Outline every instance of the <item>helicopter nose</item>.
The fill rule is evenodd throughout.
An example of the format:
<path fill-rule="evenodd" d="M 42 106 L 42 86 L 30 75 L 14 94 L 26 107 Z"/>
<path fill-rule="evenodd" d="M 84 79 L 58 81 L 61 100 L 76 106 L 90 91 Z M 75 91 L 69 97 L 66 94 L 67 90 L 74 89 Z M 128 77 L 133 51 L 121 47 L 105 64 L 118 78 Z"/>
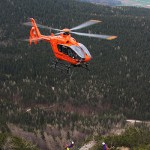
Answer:
<path fill-rule="evenodd" d="M 85 58 L 85 62 L 89 62 L 91 59 L 91 57 L 86 54 Z"/>

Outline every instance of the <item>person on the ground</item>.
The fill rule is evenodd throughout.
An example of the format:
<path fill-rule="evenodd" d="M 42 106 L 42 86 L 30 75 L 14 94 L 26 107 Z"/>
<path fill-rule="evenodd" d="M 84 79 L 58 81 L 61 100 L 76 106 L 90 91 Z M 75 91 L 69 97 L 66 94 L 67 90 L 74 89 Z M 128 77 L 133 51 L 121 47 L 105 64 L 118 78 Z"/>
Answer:
<path fill-rule="evenodd" d="M 107 145 L 103 142 L 102 144 L 103 146 L 103 150 L 109 150 Z"/>
<path fill-rule="evenodd" d="M 74 146 L 74 142 L 72 141 L 68 146 L 67 144 L 65 148 L 67 149 L 65 150 L 70 150 L 70 148 L 71 148 Z"/>

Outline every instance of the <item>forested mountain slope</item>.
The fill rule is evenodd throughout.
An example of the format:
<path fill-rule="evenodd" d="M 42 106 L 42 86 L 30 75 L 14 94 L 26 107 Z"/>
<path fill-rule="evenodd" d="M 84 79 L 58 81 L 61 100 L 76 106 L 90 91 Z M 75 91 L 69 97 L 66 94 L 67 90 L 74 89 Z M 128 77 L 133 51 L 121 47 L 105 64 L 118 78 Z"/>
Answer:
<path fill-rule="evenodd" d="M 81 140 L 94 132 L 105 134 L 111 128 L 115 126 L 119 123 L 124 125 L 125 117 L 130 118 L 146 120 L 150 119 L 150 104 L 149 100 L 150 86 L 150 51 L 150 36 L 149 32 L 150 26 L 150 10 L 140 8 L 118 7 L 114 8 L 69 0 L 25 0 L 0 0 L 0 7 L 1 11 L 0 16 L 0 92 L 0 110 L 1 130 L 5 132 L 7 128 L 6 122 L 10 122 L 19 125 L 26 130 L 34 132 L 39 134 L 39 129 L 42 130 L 42 137 L 46 137 L 46 135 L 52 133 L 52 138 L 57 137 L 57 144 L 63 146 L 71 137 L 77 141 L 79 136 Z M 62 73 L 50 67 L 53 56 L 49 43 L 39 42 L 37 46 L 32 45 L 31 47 L 26 43 L 20 40 L 29 37 L 29 27 L 22 26 L 22 23 L 27 21 L 31 17 L 35 18 L 38 23 L 62 29 L 66 27 L 70 28 L 82 23 L 90 19 L 97 19 L 103 22 L 80 31 L 85 32 L 99 33 L 119 36 L 115 41 L 107 41 L 85 37 L 73 36 L 79 41 L 85 45 L 90 51 L 93 57 L 90 66 L 90 72 L 75 67 L 72 79 Z M 42 34 L 49 34 L 49 31 L 41 30 Z M 26 112 L 26 108 L 31 108 L 30 113 Z"/>

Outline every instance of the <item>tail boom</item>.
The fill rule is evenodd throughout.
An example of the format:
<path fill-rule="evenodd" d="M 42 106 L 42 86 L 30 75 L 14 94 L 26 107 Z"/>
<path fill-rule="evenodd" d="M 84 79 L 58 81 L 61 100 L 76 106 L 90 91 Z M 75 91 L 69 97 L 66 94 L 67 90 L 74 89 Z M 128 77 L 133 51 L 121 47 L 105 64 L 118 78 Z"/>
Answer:
<path fill-rule="evenodd" d="M 32 26 L 31 31 L 30 29 L 30 33 L 29 42 L 31 46 L 32 42 L 34 42 L 34 44 L 37 44 L 39 40 L 40 38 L 41 40 L 41 36 L 42 36 L 38 28 L 34 19 L 32 18 L 30 18 L 30 19 Z M 36 39 L 37 39 L 37 40 L 36 41 Z"/>
<path fill-rule="evenodd" d="M 29 41 L 30 45 L 31 45 L 33 41 L 35 45 L 36 44 L 39 42 L 37 41 L 44 40 L 48 42 L 49 42 L 51 38 L 51 36 L 45 36 L 41 34 L 37 25 L 34 19 L 32 18 L 30 18 L 30 19 L 32 26 L 31 31 L 30 29 L 30 34 Z"/>

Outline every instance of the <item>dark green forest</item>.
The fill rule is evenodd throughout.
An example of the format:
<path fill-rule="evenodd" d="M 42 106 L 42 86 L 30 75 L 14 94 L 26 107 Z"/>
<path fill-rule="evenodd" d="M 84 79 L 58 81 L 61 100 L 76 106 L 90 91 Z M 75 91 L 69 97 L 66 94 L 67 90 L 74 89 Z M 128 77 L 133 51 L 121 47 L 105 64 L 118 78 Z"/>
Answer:
<path fill-rule="evenodd" d="M 0 128 L 1 132 L 12 132 L 11 123 L 15 124 L 18 128 L 22 128 L 24 131 L 33 133 L 42 140 L 46 141 L 47 145 L 47 149 L 55 149 L 54 147 L 59 145 L 59 148 L 62 149 L 65 143 L 72 139 L 80 145 L 89 135 L 96 134 L 100 134 L 104 135 L 117 125 L 124 127 L 126 118 L 131 119 L 139 119 L 143 121 L 150 120 L 150 104 L 149 100 L 150 94 L 150 39 L 150 9 L 127 7 L 110 7 L 75 1 L 75 0 L 20 0 L 1 0 L 0 3 L 0 96 Z M 51 47 L 48 43 L 40 41 L 38 45 L 29 46 L 27 42 L 21 40 L 29 37 L 30 27 L 26 27 L 21 24 L 27 22 L 32 16 L 38 23 L 60 29 L 73 27 L 91 19 L 97 19 L 103 22 L 81 30 L 81 32 L 88 32 L 100 34 L 116 35 L 118 38 L 112 41 L 101 40 L 87 37 L 72 36 L 78 41 L 84 44 L 89 50 L 93 57 L 89 65 L 90 71 L 79 68 L 73 68 L 73 76 L 70 77 L 64 73 L 51 67 L 52 61 L 54 58 Z M 50 35 L 50 30 L 39 29 L 43 34 Z M 55 146 L 50 148 L 50 143 Z M 26 109 L 32 109 L 28 113 Z M 33 143 L 37 144 L 35 139 Z M 51 135 L 50 139 L 47 135 Z"/>

